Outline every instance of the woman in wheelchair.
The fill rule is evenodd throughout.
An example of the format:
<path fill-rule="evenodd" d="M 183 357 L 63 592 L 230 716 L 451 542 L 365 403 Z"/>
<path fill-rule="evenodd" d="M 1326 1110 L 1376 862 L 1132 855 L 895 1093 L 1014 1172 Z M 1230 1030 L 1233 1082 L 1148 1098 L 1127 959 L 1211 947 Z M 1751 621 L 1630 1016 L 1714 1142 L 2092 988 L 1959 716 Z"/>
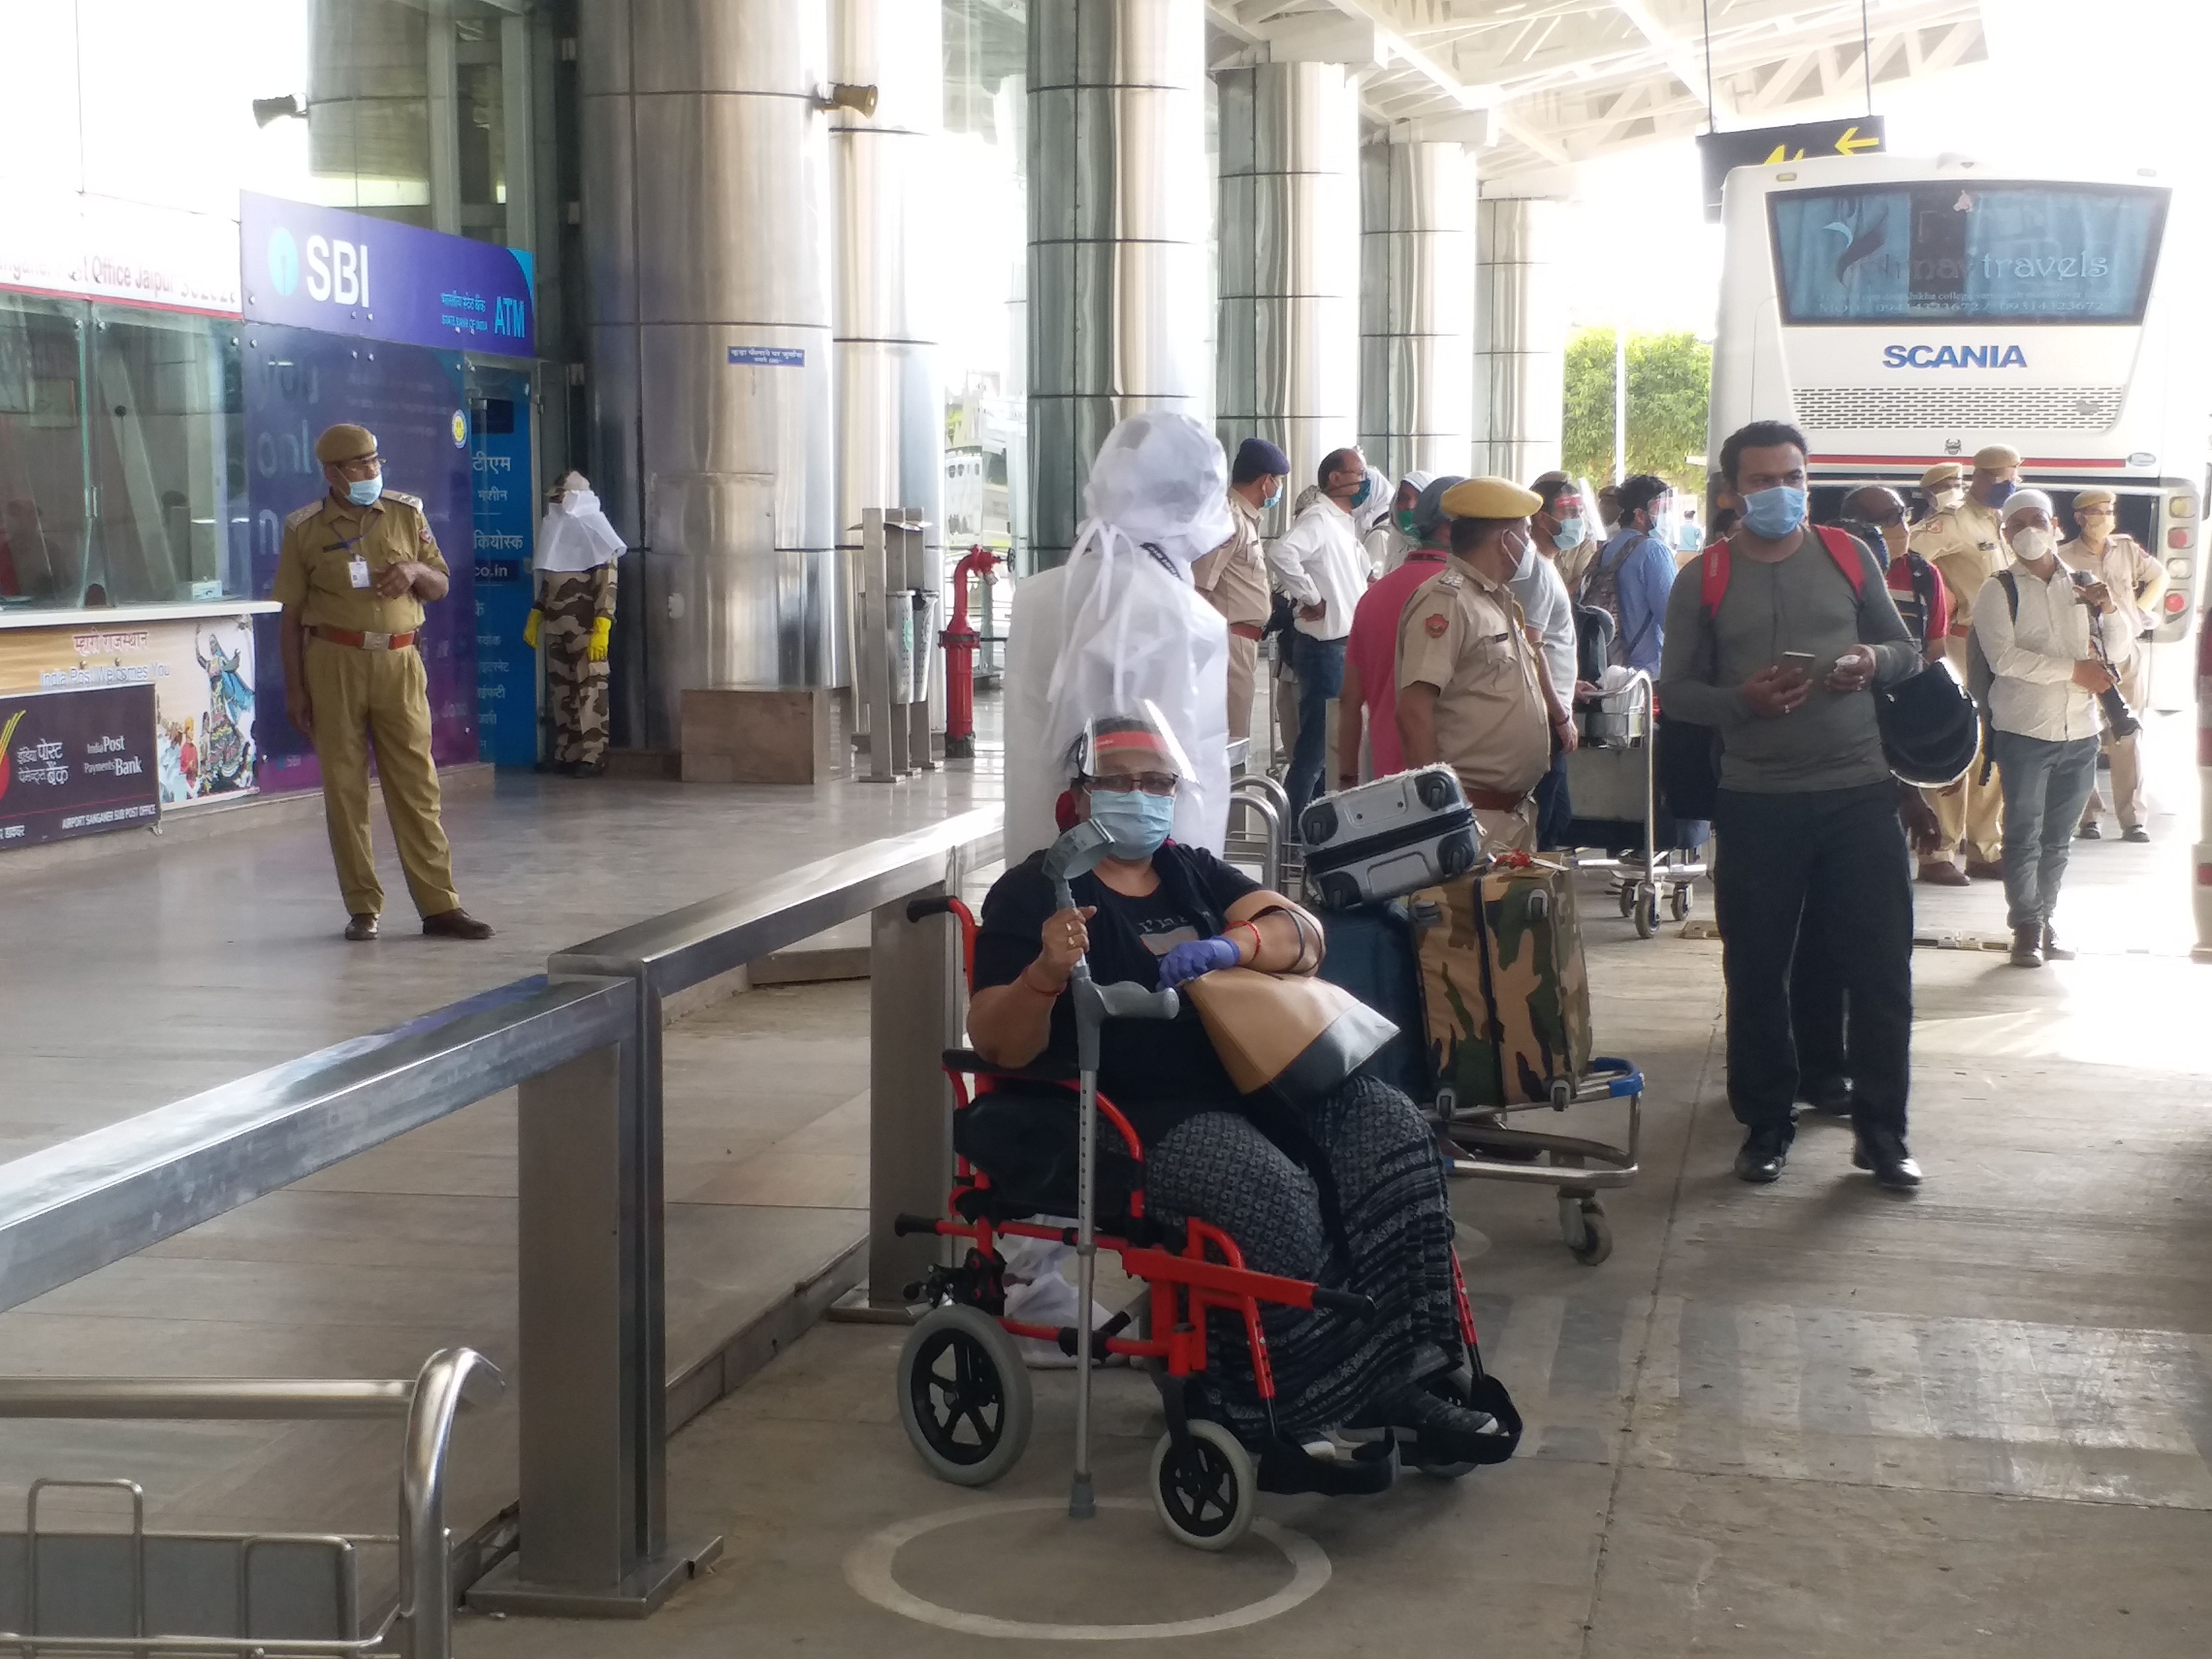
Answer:
<path fill-rule="evenodd" d="M 1310 1441 L 1335 1429 L 1409 1431 L 1425 1461 L 1443 1465 L 1484 1462 L 1492 1416 L 1462 1402 L 1442 1381 L 1462 1358 L 1462 1330 L 1446 1176 L 1430 1126 L 1402 1092 L 1362 1074 L 1299 1111 L 1240 1097 L 1188 1000 L 1175 1021 L 1114 1021 L 1104 1027 L 1097 1084 L 1139 1135 L 1147 1213 L 1176 1231 L 1193 1218 L 1222 1230 L 1241 1248 L 1246 1267 L 1370 1297 L 1372 1317 L 1330 1308 L 1267 1307 L 1261 1316 L 1274 1392 L 1271 1425 L 1240 1330 L 1212 1343 L 1222 1413 L 1241 1439 Z M 974 951 L 969 1030 L 975 1051 L 994 1066 L 1066 1075 L 1076 1062 L 1075 1025 L 1066 989 L 1086 952 L 1093 980 L 1168 988 L 1231 965 L 1310 975 L 1323 954 L 1320 924 L 1283 895 L 1263 889 L 1207 851 L 1169 841 L 1180 770 L 1175 744 L 1144 720 L 1098 720 L 1081 750 L 1061 816 L 1096 823 L 1110 836 L 1109 854 L 1072 884 L 1075 908 L 1059 908 L 1040 853 L 1006 872 L 987 896 Z M 1066 1112 L 1018 1090 L 958 1115 Z M 1102 1163 L 1111 1170 L 1120 1141 L 1102 1120 Z M 971 1144 L 962 1150 L 988 1168 L 989 1154 Z"/>

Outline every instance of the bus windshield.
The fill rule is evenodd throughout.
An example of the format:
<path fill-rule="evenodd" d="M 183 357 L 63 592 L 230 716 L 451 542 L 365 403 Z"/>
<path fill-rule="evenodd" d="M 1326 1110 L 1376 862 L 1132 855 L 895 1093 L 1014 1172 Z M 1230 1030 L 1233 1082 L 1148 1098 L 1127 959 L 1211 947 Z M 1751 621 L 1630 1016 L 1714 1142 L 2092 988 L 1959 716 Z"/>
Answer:
<path fill-rule="evenodd" d="M 2015 320 L 2063 324 L 2133 324 L 2141 322 L 2160 245 L 2170 192 L 2159 187 L 2018 182 L 1987 185 L 1949 180 L 1778 192 L 1769 197 L 1771 228 L 1783 319 L 1791 325 Z"/>

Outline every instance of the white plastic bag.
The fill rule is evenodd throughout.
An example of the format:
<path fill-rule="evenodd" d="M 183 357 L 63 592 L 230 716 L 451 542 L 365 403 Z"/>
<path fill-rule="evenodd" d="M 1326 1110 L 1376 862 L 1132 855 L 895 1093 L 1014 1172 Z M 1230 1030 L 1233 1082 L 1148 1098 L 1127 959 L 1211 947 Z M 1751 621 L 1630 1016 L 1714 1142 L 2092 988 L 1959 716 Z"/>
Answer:
<path fill-rule="evenodd" d="M 1005 691 L 1006 763 L 1006 856 L 1011 864 L 1048 845 L 1058 835 L 1055 805 L 1070 781 L 1069 754 L 1092 719 L 1154 705 L 1191 761 L 1191 773 L 1177 798 L 1175 839 L 1219 853 L 1224 843 L 1229 801 L 1226 623 L 1190 586 L 1188 565 L 1229 537 L 1226 459 L 1213 434 L 1188 416 L 1149 410 L 1118 423 L 1102 447 L 1085 489 L 1087 517 L 1065 566 L 1017 582 L 1010 620 Z"/>

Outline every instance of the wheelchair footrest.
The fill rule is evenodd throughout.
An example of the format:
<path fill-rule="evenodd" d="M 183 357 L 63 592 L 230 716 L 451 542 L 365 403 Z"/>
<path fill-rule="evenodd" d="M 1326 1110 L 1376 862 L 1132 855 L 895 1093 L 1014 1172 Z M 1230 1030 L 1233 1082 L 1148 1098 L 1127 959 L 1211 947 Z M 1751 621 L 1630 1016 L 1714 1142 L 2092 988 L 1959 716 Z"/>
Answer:
<path fill-rule="evenodd" d="M 1350 1458 L 1324 1459 L 1312 1455 L 1298 1444 L 1279 1439 L 1269 1440 L 1261 1450 L 1257 1480 L 1261 1491 L 1281 1495 L 1312 1493 L 1332 1496 L 1370 1494 L 1385 1491 L 1393 1485 L 1399 1473 L 1399 1455 L 1395 1439 L 1388 1438 L 1358 1449 Z"/>

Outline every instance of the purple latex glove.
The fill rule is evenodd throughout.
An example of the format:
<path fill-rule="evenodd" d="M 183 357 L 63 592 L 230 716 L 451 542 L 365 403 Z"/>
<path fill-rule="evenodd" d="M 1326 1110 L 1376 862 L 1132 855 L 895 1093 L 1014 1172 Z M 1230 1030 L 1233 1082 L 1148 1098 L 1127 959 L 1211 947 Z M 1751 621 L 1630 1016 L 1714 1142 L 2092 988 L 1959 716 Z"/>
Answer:
<path fill-rule="evenodd" d="M 1160 961 L 1159 982 L 1162 988 L 1174 988 L 1211 971 L 1239 965 L 1242 958 L 1238 945 L 1229 939 L 1216 937 L 1184 941 L 1172 947 Z"/>

